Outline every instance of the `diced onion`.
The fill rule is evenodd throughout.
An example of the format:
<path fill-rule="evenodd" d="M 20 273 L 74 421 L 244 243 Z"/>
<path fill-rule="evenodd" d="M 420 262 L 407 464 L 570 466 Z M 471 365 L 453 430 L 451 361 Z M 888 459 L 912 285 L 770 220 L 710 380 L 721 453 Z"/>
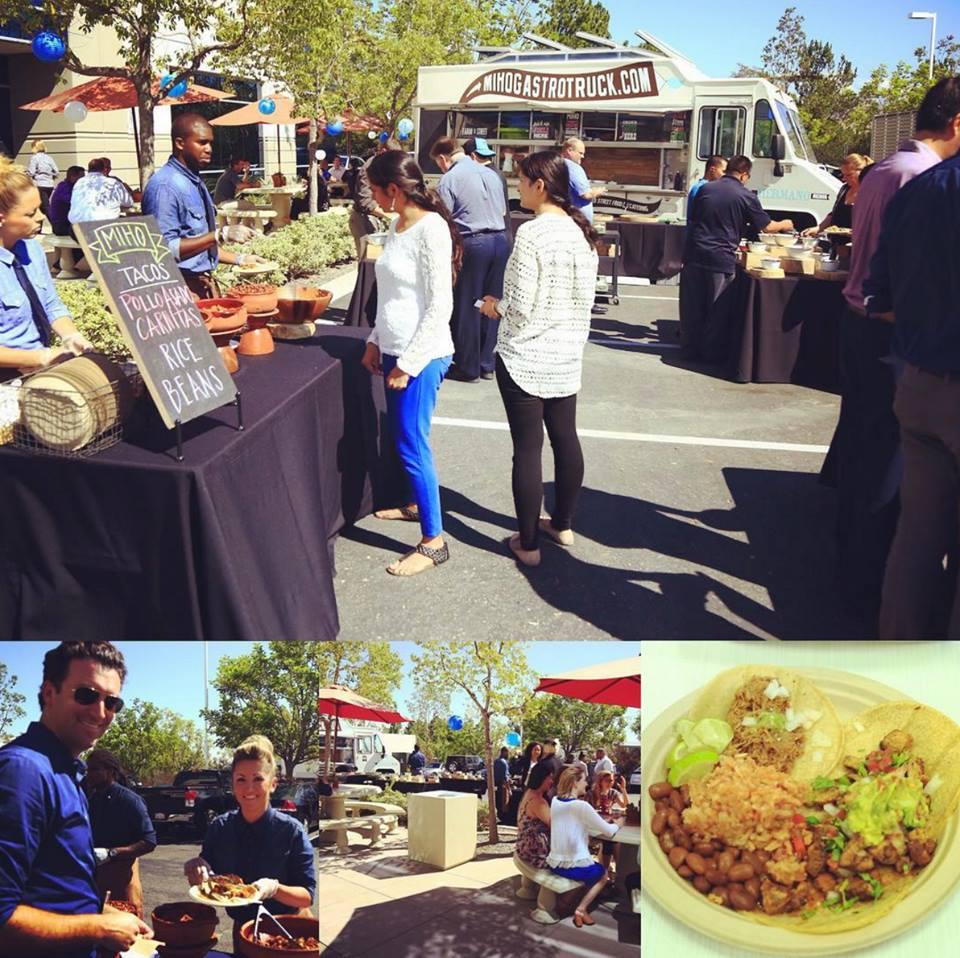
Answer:
<path fill-rule="evenodd" d="M 928 795 L 932 796 L 940 787 L 943 783 L 943 781 L 939 774 L 940 773 L 935 773 L 924 788 L 924 792 Z"/>
<path fill-rule="evenodd" d="M 752 716 L 744 716 L 741 721 L 741 725 L 747 727 L 755 727 L 757 724 L 757 719 Z"/>
<path fill-rule="evenodd" d="M 829 814 L 834 816 L 838 814 L 839 810 L 838 806 L 832 803 L 825 803 L 823 806 L 824 811 Z"/>
<path fill-rule="evenodd" d="M 865 732 L 865 727 L 858 721 L 854 721 L 853 724 L 854 729 L 859 733 Z"/>
<path fill-rule="evenodd" d="M 813 745 L 825 747 L 832 745 L 832 740 L 826 734 L 819 730 L 813 732 L 811 740 Z"/>

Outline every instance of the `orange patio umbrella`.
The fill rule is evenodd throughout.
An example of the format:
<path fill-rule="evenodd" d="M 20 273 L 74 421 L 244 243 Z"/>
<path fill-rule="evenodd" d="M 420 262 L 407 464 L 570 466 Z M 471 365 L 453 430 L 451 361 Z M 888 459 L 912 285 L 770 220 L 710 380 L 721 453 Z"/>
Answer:
<path fill-rule="evenodd" d="M 268 115 L 259 111 L 259 101 L 250 103 L 231 112 L 215 118 L 210 121 L 212 125 L 232 125 L 236 126 L 256 124 L 277 126 L 278 166 L 280 162 L 280 126 L 309 122 L 309 118 L 292 116 L 294 102 L 291 98 L 279 95 L 264 97 L 272 100 L 276 105 L 274 112 Z"/>

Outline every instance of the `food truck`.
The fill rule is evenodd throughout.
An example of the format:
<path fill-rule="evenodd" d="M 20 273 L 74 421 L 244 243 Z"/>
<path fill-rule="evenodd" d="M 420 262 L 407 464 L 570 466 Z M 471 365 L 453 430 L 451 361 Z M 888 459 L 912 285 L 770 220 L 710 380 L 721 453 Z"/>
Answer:
<path fill-rule="evenodd" d="M 418 159 L 426 172 L 437 172 L 428 152 L 435 139 L 446 134 L 461 141 L 472 136 L 484 137 L 496 152 L 496 162 L 510 182 L 520 158 L 531 151 L 556 148 L 568 137 L 580 137 L 586 145 L 585 169 L 592 182 L 606 184 L 608 192 L 594 203 L 598 212 L 683 219 L 689 186 L 702 176 L 709 156 L 746 154 L 754 163 L 749 185 L 774 219 L 791 217 L 798 229 L 817 224 L 832 208 L 840 183 L 819 166 L 794 102 L 765 78 L 708 78 L 687 58 L 648 33 L 637 31 L 647 49 L 628 47 L 588 35 L 596 46 L 573 49 L 550 43 L 551 49 L 482 51 L 476 63 L 420 67 L 416 103 Z M 518 196 L 514 179 L 510 197 Z"/>

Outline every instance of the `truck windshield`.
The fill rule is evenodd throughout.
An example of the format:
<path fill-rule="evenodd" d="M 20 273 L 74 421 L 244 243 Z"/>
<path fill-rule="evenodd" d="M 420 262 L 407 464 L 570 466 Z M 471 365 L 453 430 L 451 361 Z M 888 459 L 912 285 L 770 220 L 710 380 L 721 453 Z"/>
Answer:
<path fill-rule="evenodd" d="M 790 115 L 798 132 L 805 149 L 808 159 L 813 163 L 817 162 L 815 152 L 801 118 L 796 110 L 791 110 Z"/>
<path fill-rule="evenodd" d="M 806 159 L 806 152 L 800 133 L 794 122 L 795 112 L 786 107 L 780 100 L 775 101 L 778 117 L 781 125 L 793 148 L 795 155 L 800 159 Z"/>

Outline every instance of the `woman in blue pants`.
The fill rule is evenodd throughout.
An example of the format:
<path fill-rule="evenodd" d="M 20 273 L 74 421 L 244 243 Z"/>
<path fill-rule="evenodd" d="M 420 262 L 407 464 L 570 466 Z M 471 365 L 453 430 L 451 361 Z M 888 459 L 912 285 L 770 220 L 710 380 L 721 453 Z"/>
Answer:
<path fill-rule="evenodd" d="M 416 548 L 386 568 L 389 573 L 400 576 L 412 576 L 447 561 L 450 552 L 444 539 L 438 482 L 429 441 L 431 419 L 441 383 L 451 363 L 454 348 L 450 328 L 453 299 L 453 282 L 462 257 L 459 235 L 443 204 L 432 190 L 427 189 L 420 168 L 412 157 L 401 151 L 385 151 L 372 161 L 367 171 L 373 197 L 382 208 L 398 214 L 375 266 L 377 283 L 377 322 L 367 342 L 362 363 L 369 372 L 384 375 L 388 412 L 399 455 L 410 483 L 412 499 L 404 506 L 375 513 L 378 518 L 420 522 L 422 537 Z"/>

